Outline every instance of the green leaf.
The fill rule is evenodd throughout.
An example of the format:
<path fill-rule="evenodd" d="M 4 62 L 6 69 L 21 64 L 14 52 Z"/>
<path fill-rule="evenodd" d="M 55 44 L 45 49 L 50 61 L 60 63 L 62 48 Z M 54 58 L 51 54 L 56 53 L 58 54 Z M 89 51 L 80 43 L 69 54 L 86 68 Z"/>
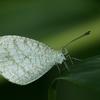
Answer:
<path fill-rule="evenodd" d="M 69 75 L 65 77 L 61 77 L 62 79 L 70 81 L 76 84 L 85 86 L 99 90 L 100 90 L 100 56 L 94 56 L 96 57 L 89 58 L 85 60 L 81 63 L 72 67 L 71 73 Z"/>
<path fill-rule="evenodd" d="M 73 99 L 71 100 L 75 99 L 82 100 L 86 99 L 84 96 L 82 97 L 83 94 L 84 95 L 88 94 L 87 98 L 87 100 L 89 100 L 91 97 L 91 100 L 94 98 L 96 99 L 94 100 L 97 100 L 98 96 L 98 93 L 100 93 L 100 55 L 98 56 L 92 57 L 85 60 L 78 64 L 72 66 L 71 69 L 70 73 L 68 74 L 69 73 L 64 73 L 64 75 L 60 77 L 55 79 L 53 82 L 52 86 L 51 86 L 54 90 L 56 89 L 56 96 L 57 96 L 61 98 L 64 97 L 62 96 L 63 94 L 65 99 L 64 99 L 62 100 L 66 100 L 66 99 L 70 100 Z M 58 96 L 59 92 L 61 93 L 61 96 Z M 68 99 L 68 93 L 70 95 L 71 95 Z M 56 99 L 57 100 L 61 100 L 61 99 Z M 57 87 L 57 88 L 53 88 L 53 87 Z M 66 94 L 65 96 L 64 94 Z M 100 99 L 100 96 L 99 97 Z M 62 93 L 61 92 L 62 91 Z"/>

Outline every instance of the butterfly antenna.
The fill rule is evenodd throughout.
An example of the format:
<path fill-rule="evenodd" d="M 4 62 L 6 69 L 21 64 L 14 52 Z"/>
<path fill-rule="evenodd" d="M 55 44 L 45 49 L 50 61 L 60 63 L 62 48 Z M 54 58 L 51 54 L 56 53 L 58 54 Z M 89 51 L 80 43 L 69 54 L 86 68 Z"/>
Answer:
<path fill-rule="evenodd" d="M 74 42 L 90 34 L 91 32 L 92 31 L 87 31 L 87 32 L 83 34 L 72 40 L 64 46 L 62 47 L 64 48 L 68 46 Z"/>

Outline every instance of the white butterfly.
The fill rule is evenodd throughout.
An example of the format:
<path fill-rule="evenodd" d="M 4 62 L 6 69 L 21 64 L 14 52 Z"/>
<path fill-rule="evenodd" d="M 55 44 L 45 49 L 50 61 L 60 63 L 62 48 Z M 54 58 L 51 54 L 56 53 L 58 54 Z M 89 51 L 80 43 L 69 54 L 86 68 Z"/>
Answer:
<path fill-rule="evenodd" d="M 38 79 L 51 69 L 54 65 L 59 63 L 60 64 L 66 59 L 65 56 L 67 53 L 68 55 L 68 51 L 64 52 L 62 50 L 60 51 L 55 50 L 42 43 L 35 40 L 19 36 L 11 35 L 7 35 L 9 36 L 1 36 L 0 39 L 0 74 L 11 82 L 14 83 L 22 85 L 25 85 L 30 83 Z M 80 37 L 87 35 L 89 32 L 88 30 L 88 32 L 84 34 L 81 36 Z M 74 41 L 75 40 L 79 39 L 79 37 L 70 42 L 70 43 Z M 64 48 L 63 49 L 64 51 Z"/>

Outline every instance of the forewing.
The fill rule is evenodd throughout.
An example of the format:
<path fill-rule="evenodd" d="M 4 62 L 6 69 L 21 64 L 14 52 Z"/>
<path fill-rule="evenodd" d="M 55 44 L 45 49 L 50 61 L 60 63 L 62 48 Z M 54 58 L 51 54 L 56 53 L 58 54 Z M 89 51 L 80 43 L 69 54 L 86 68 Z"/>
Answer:
<path fill-rule="evenodd" d="M 55 51 L 44 44 L 35 40 L 23 37 L 17 36 L 4 36 L 0 38 L 0 72 L 5 78 L 14 83 L 22 85 L 25 85 L 34 81 L 40 77 L 48 71 L 55 63 L 55 59 L 54 54 L 55 56 Z"/>

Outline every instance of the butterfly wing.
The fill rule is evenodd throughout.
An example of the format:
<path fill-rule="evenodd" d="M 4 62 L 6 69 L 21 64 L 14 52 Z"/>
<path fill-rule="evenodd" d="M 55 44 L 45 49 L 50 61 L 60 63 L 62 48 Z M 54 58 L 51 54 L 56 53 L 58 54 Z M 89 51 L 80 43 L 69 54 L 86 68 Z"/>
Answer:
<path fill-rule="evenodd" d="M 64 59 L 64 58 L 63 54 L 56 51 L 50 48 L 46 45 L 42 43 L 35 40 L 19 36 L 12 36 L 8 35 L 10 36 L 2 36 L 0 39 L 0 74 L 10 81 L 11 82 L 22 85 L 25 85 L 30 83 L 36 80 L 46 73 L 54 64 L 59 62 L 61 64 Z"/>

